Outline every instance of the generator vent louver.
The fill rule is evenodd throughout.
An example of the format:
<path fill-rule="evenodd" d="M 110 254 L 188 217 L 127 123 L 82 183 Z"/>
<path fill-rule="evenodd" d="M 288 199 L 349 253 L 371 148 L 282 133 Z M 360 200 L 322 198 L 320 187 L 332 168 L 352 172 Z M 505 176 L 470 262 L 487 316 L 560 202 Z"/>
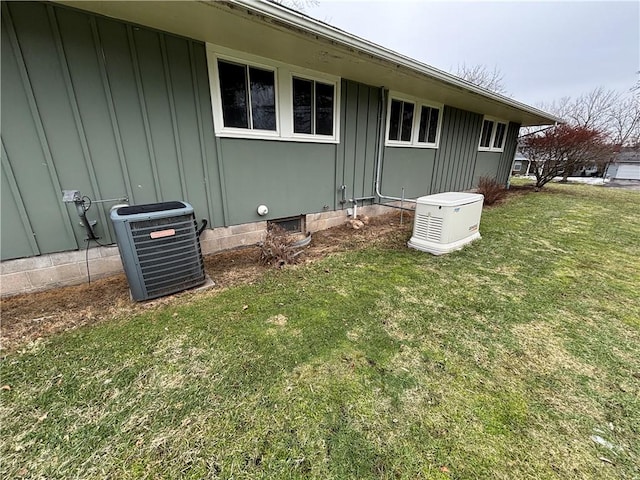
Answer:
<path fill-rule="evenodd" d="M 415 220 L 415 231 L 417 235 L 430 241 L 436 242 L 440 242 L 442 234 L 443 218 L 429 215 L 417 214 Z"/>
<path fill-rule="evenodd" d="M 202 284 L 205 280 L 204 266 L 193 209 L 189 204 L 182 202 L 167 202 L 163 203 L 124 207 L 114 210 L 111 215 L 125 272 L 131 289 L 132 297 L 136 300 L 145 300 L 173 293 Z"/>

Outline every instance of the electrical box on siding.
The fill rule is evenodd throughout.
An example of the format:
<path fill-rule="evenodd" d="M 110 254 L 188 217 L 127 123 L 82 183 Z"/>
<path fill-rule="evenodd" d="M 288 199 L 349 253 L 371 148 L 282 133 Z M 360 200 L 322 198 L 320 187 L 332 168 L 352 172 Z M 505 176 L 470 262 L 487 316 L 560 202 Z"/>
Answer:
<path fill-rule="evenodd" d="M 413 234 L 408 243 L 409 247 L 437 255 L 445 254 L 460 249 L 465 245 L 477 239 L 481 238 L 479 229 L 484 197 L 480 194 L 457 192 L 447 192 L 418 198 L 416 206 Z"/>

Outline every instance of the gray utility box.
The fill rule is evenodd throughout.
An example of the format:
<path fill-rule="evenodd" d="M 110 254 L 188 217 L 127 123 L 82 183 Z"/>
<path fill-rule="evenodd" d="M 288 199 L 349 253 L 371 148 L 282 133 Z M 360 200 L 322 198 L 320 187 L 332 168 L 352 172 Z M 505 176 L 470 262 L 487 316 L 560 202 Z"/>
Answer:
<path fill-rule="evenodd" d="M 177 292 L 200 285 L 205 282 L 204 264 L 201 251 L 194 211 L 191 205 L 185 202 L 174 201 L 161 203 L 116 207 L 111 212 L 111 217 L 121 258 L 133 299 L 137 301 L 146 300 Z"/>

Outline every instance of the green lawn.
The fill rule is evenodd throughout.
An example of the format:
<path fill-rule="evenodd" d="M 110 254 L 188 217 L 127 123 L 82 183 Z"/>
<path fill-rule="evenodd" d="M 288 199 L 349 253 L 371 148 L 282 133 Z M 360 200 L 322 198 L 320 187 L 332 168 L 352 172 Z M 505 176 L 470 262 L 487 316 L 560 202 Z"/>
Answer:
<path fill-rule="evenodd" d="M 320 262 L 271 272 L 254 284 L 197 296 L 190 303 L 164 307 L 139 315 L 58 335 L 3 358 L 1 395 L 0 478 L 304 478 L 327 479 L 376 478 L 497 478 L 501 479 L 554 478 L 640 479 L 640 193 L 586 186 L 550 185 L 543 192 L 511 197 L 503 205 L 483 211 L 482 239 L 461 251 L 440 258 L 406 248 L 407 229 L 376 245 L 330 256 Z"/>

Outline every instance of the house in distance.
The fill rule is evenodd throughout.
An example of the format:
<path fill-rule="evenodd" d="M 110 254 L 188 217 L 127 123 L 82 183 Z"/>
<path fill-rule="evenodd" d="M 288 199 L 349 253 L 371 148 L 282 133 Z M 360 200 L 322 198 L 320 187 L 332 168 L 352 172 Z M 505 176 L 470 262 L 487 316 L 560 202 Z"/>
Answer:
<path fill-rule="evenodd" d="M 75 190 L 93 201 L 87 214 L 102 245 L 88 250 L 92 275 L 105 276 L 122 270 L 108 211 L 117 201 L 139 204 L 179 200 L 192 204 L 198 217 L 208 219 L 209 227 L 202 236 L 202 251 L 209 253 L 260 240 L 268 221 L 284 221 L 294 228 L 316 230 L 343 222 L 354 203 L 372 213 L 383 211 L 385 203 L 441 192 L 471 190 L 482 175 L 507 183 L 520 126 L 553 124 L 557 118 L 274 3 L 249 0 L 220 1 L 2 2 L 2 213 L 1 217 L 2 295 L 7 295 L 86 281 L 85 252 L 87 232 L 81 224 L 73 204 L 62 202 L 62 190 Z"/>

